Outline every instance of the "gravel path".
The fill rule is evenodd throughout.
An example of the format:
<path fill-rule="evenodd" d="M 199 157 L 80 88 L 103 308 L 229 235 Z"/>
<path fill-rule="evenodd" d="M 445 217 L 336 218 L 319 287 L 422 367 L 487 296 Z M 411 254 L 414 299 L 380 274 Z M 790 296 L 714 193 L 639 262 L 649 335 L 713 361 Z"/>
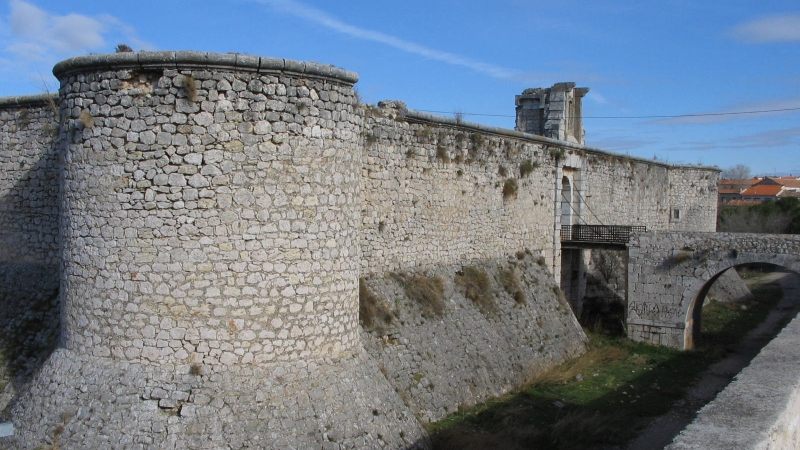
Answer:
<path fill-rule="evenodd" d="M 662 449 L 673 441 L 675 436 L 693 420 L 696 412 L 703 406 L 715 398 L 717 394 L 726 387 L 734 376 L 739 373 L 780 330 L 778 326 L 787 318 L 793 318 L 800 310 L 800 275 L 789 271 L 768 273 L 763 277 L 759 277 L 758 281 L 774 282 L 780 285 L 783 291 L 783 298 L 762 324 L 748 333 L 740 343 L 728 349 L 728 355 L 705 371 L 683 399 L 678 402 L 669 412 L 653 421 L 642 433 L 639 437 L 629 444 L 626 450 L 651 450 Z"/>

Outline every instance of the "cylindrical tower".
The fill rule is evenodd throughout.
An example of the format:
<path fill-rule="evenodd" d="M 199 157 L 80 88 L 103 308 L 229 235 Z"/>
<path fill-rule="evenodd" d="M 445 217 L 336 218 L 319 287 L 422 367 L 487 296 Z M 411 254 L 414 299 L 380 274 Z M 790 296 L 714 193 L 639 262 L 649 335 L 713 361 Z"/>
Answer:
<path fill-rule="evenodd" d="M 360 152 L 358 146 L 361 117 L 354 113 L 357 101 L 352 87 L 358 75 L 335 67 L 272 58 L 193 52 L 141 52 L 85 56 L 61 62 L 53 70 L 61 82 L 62 232 L 63 346 L 75 353 L 152 364 L 193 364 L 230 366 L 330 356 L 352 349 L 358 339 L 357 277 L 359 264 Z"/>

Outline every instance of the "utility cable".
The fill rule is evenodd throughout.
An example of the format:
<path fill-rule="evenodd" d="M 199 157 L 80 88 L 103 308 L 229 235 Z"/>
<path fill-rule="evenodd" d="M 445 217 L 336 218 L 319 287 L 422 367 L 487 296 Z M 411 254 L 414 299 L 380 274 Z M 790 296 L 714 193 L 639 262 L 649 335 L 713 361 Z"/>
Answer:
<path fill-rule="evenodd" d="M 669 118 L 704 117 L 715 116 L 722 116 L 739 115 L 756 114 L 777 112 L 800 111 L 800 107 L 788 108 L 731 112 L 709 113 L 682 114 L 676 115 L 652 115 L 630 116 L 565 116 L 568 118 L 573 118 L 578 117 L 584 119 L 646 119 Z M 503 117 L 516 117 L 516 115 L 500 114 L 470 113 L 468 112 L 458 112 L 458 114 L 466 116 Z M 453 114 L 453 111 L 421 110 L 417 110 L 423 112 L 442 114 Z"/>

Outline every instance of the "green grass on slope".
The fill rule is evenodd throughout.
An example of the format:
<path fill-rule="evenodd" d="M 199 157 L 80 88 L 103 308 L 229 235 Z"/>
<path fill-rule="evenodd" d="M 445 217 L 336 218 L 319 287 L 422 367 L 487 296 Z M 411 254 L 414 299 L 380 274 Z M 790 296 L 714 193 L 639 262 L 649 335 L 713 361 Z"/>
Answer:
<path fill-rule="evenodd" d="M 770 284 L 754 289 L 754 300 L 745 304 L 724 304 L 714 303 L 704 306 L 702 339 L 699 350 L 683 351 L 590 333 L 587 353 L 535 378 L 522 390 L 459 412 L 428 426 L 436 449 L 529 449 L 589 449 L 612 445 L 621 446 L 633 438 L 654 418 L 666 412 L 685 395 L 686 391 L 702 372 L 725 354 L 725 348 L 739 341 L 746 332 L 761 323 L 780 298 L 780 288 Z"/>

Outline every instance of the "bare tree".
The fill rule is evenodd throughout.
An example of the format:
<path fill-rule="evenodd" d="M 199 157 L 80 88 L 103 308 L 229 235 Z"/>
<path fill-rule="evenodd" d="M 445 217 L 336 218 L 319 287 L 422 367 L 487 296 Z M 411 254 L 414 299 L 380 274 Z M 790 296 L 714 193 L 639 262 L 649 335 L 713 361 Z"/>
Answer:
<path fill-rule="evenodd" d="M 753 209 L 745 208 L 740 208 L 724 213 L 720 218 L 718 229 L 719 232 L 739 232 L 762 233 L 785 233 L 792 220 L 792 213 L 783 212 L 766 215 Z"/>
<path fill-rule="evenodd" d="M 738 164 L 722 171 L 720 175 L 720 179 L 745 179 L 750 178 L 750 168 L 743 164 Z"/>

